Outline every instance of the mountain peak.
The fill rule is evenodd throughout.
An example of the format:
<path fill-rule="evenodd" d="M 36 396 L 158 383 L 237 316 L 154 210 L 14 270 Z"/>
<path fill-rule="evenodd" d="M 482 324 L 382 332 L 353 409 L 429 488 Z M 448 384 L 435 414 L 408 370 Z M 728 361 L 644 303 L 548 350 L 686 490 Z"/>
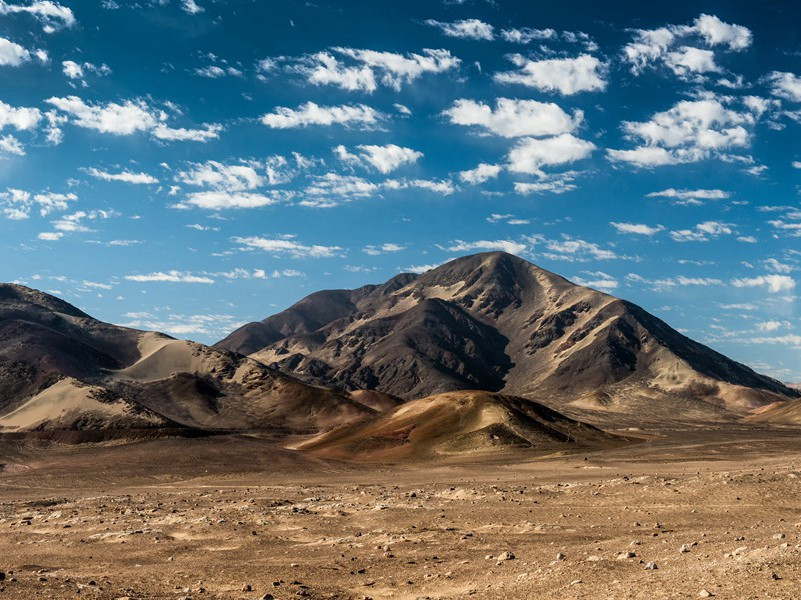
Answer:
<path fill-rule="evenodd" d="M 373 389 L 410 399 L 462 389 L 485 389 L 555 403 L 558 411 L 568 406 L 581 410 L 651 410 L 670 420 L 683 411 L 716 419 L 723 414 L 743 413 L 769 402 L 797 395 L 793 390 L 683 336 L 641 308 L 607 294 L 575 284 L 520 257 L 504 252 L 486 252 L 456 258 L 417 277 L 399 275 L 383 285 L 330 293 L 341 299 L 334 310 L 320 292 L 255 326 L 247 326 L 219 343 L 219 347 L 251 354 L 252 358 L 313 384 L 332 384 L 347 390 Z M 260 346 L 251 342 L 265 339 L 262 332 L 269 331 L 271 338 Z"/>

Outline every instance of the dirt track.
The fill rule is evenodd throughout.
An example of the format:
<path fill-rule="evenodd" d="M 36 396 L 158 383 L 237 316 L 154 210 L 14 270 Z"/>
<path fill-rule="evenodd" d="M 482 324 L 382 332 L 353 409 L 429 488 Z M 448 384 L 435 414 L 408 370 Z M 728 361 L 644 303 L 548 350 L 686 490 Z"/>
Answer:
<path fill-rule="evenodd" d="M 799 598 L 801 590 L 801 430 L 756 430 L 675 432 L 667 439 L 598 454 L 543 458 L 509 455 L 489 461 L 446 465 L 433 463 L 381 467 L 326 463 L 281 450 L 274 441 L 255 437 L 154 440 L 127 445 L 55 446 L 4 444 L 0 461 L 0 571 L 6 572 L 1 598 L 262 598 L 266 593 L 278 598 L 690 598 L 705 590 L 718 598 Z M 515 555 L 511 560 L 498 560 L 505 551 Z"/>

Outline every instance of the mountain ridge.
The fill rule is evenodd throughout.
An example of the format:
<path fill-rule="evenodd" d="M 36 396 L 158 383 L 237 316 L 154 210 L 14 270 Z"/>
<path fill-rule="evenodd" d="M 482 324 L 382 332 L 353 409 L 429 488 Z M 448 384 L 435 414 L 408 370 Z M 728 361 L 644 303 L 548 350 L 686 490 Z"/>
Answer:
<path fill-rule="evenodd" d="M 460 257 L 423 274 L 395 276 L 385 284 L 335 292 L 349 299 L 340 311 L 318 316 L 315 300 L 303 299 L 288 310 L 261 321 L 261 326 L 276 330 L 275 324 L 286 326 L 281 336 L 249 356 L 310 383 L 326 382 L 342 389 L 374 389 L 410 399 L 463 389 L 484 389 L 541 400 L 549 396 L 559 397 L 555 405 L 607 412 L 617 398 L 638 406 L 668 396 L 700 401 L 699 407 L 715 414 L 720 407 L 742 415 L 763 405 L 798 396 L 797 392 L 687 337 L 635 304 L 572 282 L 520 258 L 499 251 Z M 214 346 L 234 350 L 251 327 L 246 325 Z M 588 403 L 586 395 L 599 391 L 610 395 L 614 402 Z M 316 329 L 293 330 L 288 315 L 305 323 L 323 323 Z M 326 292 L 312 295 L 320 299 Z"/>

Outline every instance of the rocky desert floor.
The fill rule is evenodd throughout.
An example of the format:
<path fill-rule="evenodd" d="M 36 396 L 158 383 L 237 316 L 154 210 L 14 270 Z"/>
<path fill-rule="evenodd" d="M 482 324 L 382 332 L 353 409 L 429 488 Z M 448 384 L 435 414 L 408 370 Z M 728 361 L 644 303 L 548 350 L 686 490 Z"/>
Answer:
<path fill-rule="evenodd" d="M 469 598 L 801 598 L 801 430 L 733 427 L 673 430 L 646 442 L 602 452 L 536 458 L 525 453 L 503 453 L 450 461 L 392 465 L 359 465 L 319 461 L 284 449 L 268 436 L 249 435 L 76 445 L 4 441 L 0 447 L 0 598 Z"/>

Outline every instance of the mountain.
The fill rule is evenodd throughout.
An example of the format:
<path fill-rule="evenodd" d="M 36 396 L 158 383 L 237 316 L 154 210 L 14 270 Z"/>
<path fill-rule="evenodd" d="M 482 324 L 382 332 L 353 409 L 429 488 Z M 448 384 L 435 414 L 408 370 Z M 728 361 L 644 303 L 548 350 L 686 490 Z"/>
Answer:
<path fill-rule="evenodd" d="M 139 331 L 100 322 L 60 299 L 23 286 L 0 283 L 0 409 L 0 432 L 155 428 L 236 429 L 285 428 L 300 431 L 316 431 L 360 417 L 375 414 L 375 410 L 349 397 L 324 388 L 308 385 L 239 354 L 173 338 L 159 333 Z"/>
<path fill-rule="evenodd" d="M 579 285 L 510 254 L 495 252 L 462 257 L 420 275 L 402 274 L 382 285 L 315 293 L 281 313 L 241 328 L 214 346 L 242 353 L 309 383 L 334 385 L 344 390 L 371 389 L 410 399 L 456 390 L 480 389 L 539 400 L 553 407 L 608 415 L 615 412 L 620 421 L 631 415 L 640 420 L 734 418 L 762 405 L 798 396 L 798 392 L 686 337 L 640 307 L 619 298 Z"/>
<path fill-rule="evenodd" d="M 294 446 L 299 449 L 319 457 L 369 461 L 380 461 L 404 459 L 464 457 L 503 451 L 522 450 L 548 453 L 595 449 L 622 444 L 627 440 L 571 419 L 538 403 L 518 397 L 478 391 L 462 391 L 441 394 L 408 402 L 392 410 L 337 428 Z"/>

